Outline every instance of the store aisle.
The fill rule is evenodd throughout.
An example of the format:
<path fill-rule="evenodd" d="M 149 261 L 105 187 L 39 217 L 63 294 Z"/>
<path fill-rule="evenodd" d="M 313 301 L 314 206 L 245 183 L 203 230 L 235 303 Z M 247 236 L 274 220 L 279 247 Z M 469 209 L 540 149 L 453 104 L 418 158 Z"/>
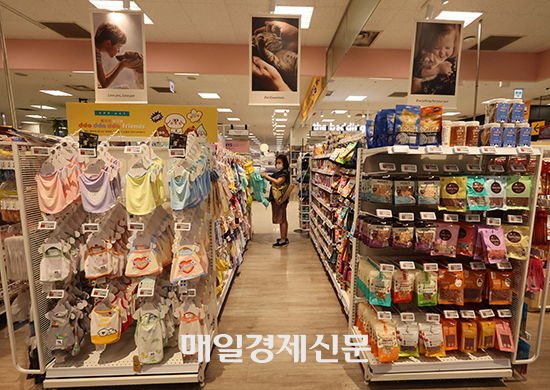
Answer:
<path fill-rule="evenodd" d="M 259 202 L 254 201 L 252 204 L 252 209 L 253 231 L 260 234 L 267 233 L 279 233 L 279 225 L 272 224 L 272 214 L 271 205 L 266 208 Z M 287 209 L 287 218 L 289 225 L 288 230 L 290 234 L 300 227 L 298 216 L 298 202 L 290 200 Z"/>

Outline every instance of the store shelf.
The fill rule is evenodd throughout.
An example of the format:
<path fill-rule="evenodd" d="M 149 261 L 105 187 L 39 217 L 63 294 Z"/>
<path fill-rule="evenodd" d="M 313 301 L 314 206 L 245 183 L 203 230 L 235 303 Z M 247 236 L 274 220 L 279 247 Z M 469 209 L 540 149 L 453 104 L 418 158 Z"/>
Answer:
<path fill-rule="evenodd" d="M 324 159 L 328 159 L 330 156 L 330 154 L 322 154 L 324 155 L 313 156 L 312 159 L 317 160 Z"/>
<path fill-rule="evenodd" d="M 334 227 L 334 226 L 330 220 L 323 214 L 321 212 L 318 207 L 314 204 L 312 204 L 311 207 L 315 212 L 323 221 L 329 228 L 329 229 L 333 229 Z"/>
<path fill-rule="evenodd" d="M 469 147 L 469 153 L 456 153 L 454 147 L 441 146 L 440 152 L 435 153 L 427 151 L 432 148 L 424 146 L 416 148 L 410 148 L 404 145 L 397 146 L 391 146 L 368 149 L 365 149 L 363 153 L 363 158 L 364 158 L 378 154 L 404 154 L 427 155 L 437 156 L 438 155 L 470 155 L 474 156 L 487 155 L 489 156 L 494 155 L 507 156 L 524 155 L 528 154 L 519 152 L 520 148 L 508 147 L 494 147 L 496 153 L 485 153 L 482 151 L 483 147 Z M 540 155 L 540 150 L 534 147 L 533 146 L 532 151 L 534 155 Z"/>
<path fill-rule="evenodd" d="M 331 252 L 328 248 L 333 246 L 334 244 L 331 242 L 330 237 L 327 236 L 323 229 L 319 227 L 316 220 L 314 219 L 310 220 L 310 222 L 314 225 L 316 229 L 316 233 L 324 239 L 320 242 L 325 248 L 325 242 L 327 245 L 326 247 L 327 255 L 330 256 Z"/>
<path fill-rule="evenodd" d="M 312 196 L 322 205 L 328 210 L 332 212 L 333 211 L 333 207 L 329 204 L 327 204 L 324 200 L 319 197 L 315 195 Z"/>
<path fill-rule="evenodd" d="M 236 273 L 237 267 L 234 266 L 234 267 L 229 270 L 229 277 L 224 280 L 224 284 L 223 289 L 218 299 L 217 300 L 217 318 L 219 318 L 222 309 L 232 283 L 235 275 Z"/>
<path fill-rule="evenodd" d="M 329 187 L 322 184 L 313 182 L 312 184 L 317 187 L 327 192 L 332 194 L 334 191 L 333 189 Z"/>
<path fill-rule="evenodd" d="M 333 176 L 337 174 L 339 174 L 335 171 L 328 171 L 320 169 L 312 169 L 311 171 L 315 173 L 317 173 L 329 176 Z"/>

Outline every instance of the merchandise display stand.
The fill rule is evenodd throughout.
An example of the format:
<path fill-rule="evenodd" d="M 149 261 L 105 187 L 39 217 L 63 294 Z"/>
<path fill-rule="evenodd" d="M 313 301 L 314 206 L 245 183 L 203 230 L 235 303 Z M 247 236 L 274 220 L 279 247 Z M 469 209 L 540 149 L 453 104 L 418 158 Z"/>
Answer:
<path fill-rule="evenodd" d="M 521 359 L 518 354 L 518 348 L 529 261 L 522 261 L 510 258 L 513 275 L 513 300 L 511 305 L 489 305 L 487 301 L 483 303 L 447 306 L 419 307 L 414 303 L 393 303 L 387 307 L 371 304 L 358 285 L 361 277 L 358 263 L 368 262 L 378 269 L 380 274 L 406 267 L 401 261 L 408 263 L 414 262 L 417 267 L 424 261 L 437 261 L 438 257 L 431 259 L 429 253 L 416 252 L 412 249 L 372 248 L 359 239 L 354 239 L 357 243 L 354 247 L 351 281 L 351 302 L 349 320 L 349 333 L 355 335 L 366 334 L 359 329 L 365 326 L 360 309 L 367 307 L 375 313 L 379 320 L 399 321 L 402 312 L 433 313 L 438 323 L 440 318 L 450 318 L 451 314 L 442 310 L 450 310 L 463 316 L 461 309 L 470 309 L 476 318 L 496 317 L 509 317 L 515 348 L 515 352 L 501 352 L 495 348 L 469 353 L 449 351 L 442 357 L 400 357 L 396 361 L 380 362 L 372 351 L 360 351 L 361 358 L 369 361 L 362 363 L 366 381 L 424 380 L 470 378 L 503 378 L 512 376 L 512 365 L 529 364 L 531 359 Z M 471 221 L 493 225 L 510 222 L 509 214 L 517 215 L 522 224 L 529 227 L 529 241 L 527 253 L 531 252 L 531 241 L 535 216 L 534 212 L 474 211 L 440 211 L 437 207 L 416 204 L 396 206 L 393 202 L 375 203 L 368 199 L 369 183 L 368 179 L 374 176 L 392 180 L 404 176 L 414 179 L 429 176 L 499 175 L 533 175 L 532 193 L 529 199 L 529 210 L 536 210 L 536 195 L 541 169 L 541 152 L 535 148 L 501 148 L 475 147 L 465 148 L 437 147 L 421 147 L 411 150 L 407 145 L 359 150 L 356 178 L 359 189 L 355 201 L 355 216 L 376 218 L 383 224 L 406 220 L 412 223 L 430 220 L 446 221 L 454 217 L 464 221 L 466 215 L 477 214 Z M 440 256 L 442 261 L 450 259 L 454 263 L 468 264 L 473 258 L 459 255 L 452 259 Z M 542 315 L 537 338 L 537 356 L 542 336 Z M 521 163 L 521 169 L 510 171 L 508 167 Z M 404 219 L 406 213 L 414 219 Z M 545 305 L 546 292 L 543 299 Z M 488 313 L 483 309 L 490 309 Z"/>

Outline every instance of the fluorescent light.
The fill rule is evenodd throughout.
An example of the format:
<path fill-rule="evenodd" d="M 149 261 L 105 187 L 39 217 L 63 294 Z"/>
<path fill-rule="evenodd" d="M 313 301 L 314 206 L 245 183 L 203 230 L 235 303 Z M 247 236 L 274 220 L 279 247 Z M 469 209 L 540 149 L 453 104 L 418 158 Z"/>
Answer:
<path fill-rule="evenodd" d="M 39 125 L 40 123 L 41 122 L 27 121 L 21 121 L 22 124 L 34 124 Z"/>
<path fill-rule="evenodd" d="M 277 113 L 285 113 L 290 111 L 287 109 L 275 109 L 274 112 Z"/>
<path fill-rule="evenodd" d="M 41 115 L 29 114 L 24 116 L 26 116 L 26 117 L 38 119 L 43 119 L 47 118 Z"/>
<path fill-rule="evenodd" d="M 240 118 L 227 118 L 227 120 L 232 121 L 240 121 Z"/>
<path fill-rule="evenodd" d="M 273 127 L 275 128 L 284 128 L 287 126 L 285 125 L 280 125 L 278 124 Z"/>
<path fill-rule="evenodd" d="M 73 71 L 73 73 L 82 74 L 92 74 L 95 72 L 93 71 Z"/>
<path fill-rule="evenodd" d="M 124 1 L 120 0 L 113 0 L 115 1 L 107 0 L 89 0 L 92 5 L 99 9 L 103 9 L 113 11 L 121 11 L 125 10 L 123 5 Z M 130 1 L 130 11 L 141 11 L 141 9 L 134 1 Z M 154 24 L 150 18 L 144 13 L 144 24 Z"/>
<path fill-rule="evenodd" d="M 334 110 L 330 113 L 335 114 L 345 114 L 349 111 L 345 110 Z"/>
<path fill-rule="evenodd" d="M 323 119 L 322 122 L 334 122 L 334 119 Z"/>
<path fill-rule="evenodd" d="M 445 112 L 447 113 L 443 113 L 442 116 L 453 116 L 461 114 L 461 112 Z"/>
<path fill-rule="evenodd" d="M 200 76 L 200 74 L 196 73 L 174 73 L 174 75 L 179 76 Z"/>
<path fill-rule="evenodd" d="M 228 137 L 226 137 L 226 140 L 232 140 L 232 138 Z"/>
<path fill-rule="evenodd" d="M 72 96 L 71 94 L 58 90 L 39 90 L 40 92 L 54 96 Z"/>
<path fill-rule="evenodd" d="M 276 5 L 275 7 L 274 14 L 287 15 L 301 15 L 301 29 L 308 29 L 310 24 L 314 7 L 289 6 L 280 6 Z"/>
<path fill-rule="evenodd" d="M 217 112 L 234 112 L 229 108 L 217 108 Z"/>
<path fill-rule="evenodd" d="M 283 133 L 286 131 L 284 130 L 275 130 L 275 133 Z"/>
<path fill-rule="evenodd" d="M 220 99 L 220 96 L 216 93 L 198 93 L 201 98 L 206 99 Z"/>
<path fill-rule="evenodd" d="M 275 121 L 280 122 L 285 122 L 289 119 L 285 118 L 276 118 Z"/>
<path fill-rule="evenodd" d="M 385 81 L 390 81 L 394 79 L 392 78 L 387 78 L 383 77 L 377 78 L 379 77 L 372 77 L 374 78 L 369 78 L 370 80 Z"/>
<path fill-rule="evenodd" d="M 443 11 L 434 19 L 441 20 L 460 21 L 464 21 L 464 28 L 470 24 L 483 14 L 479 12 L 472 12 L 450 11 Z"/>
<path fill-rule="evenodd" d="M 50 110 L 57 110 L 57 108 L 45 105 L 30 105 L 31 107 L 39 109 Z"/>
<path fill-rule="evenodd" d="M 344 100 L 347 101 L 362 101 L 366 99 L 368 97 L 366 96 L 354 95 L 350 95 Z"/>

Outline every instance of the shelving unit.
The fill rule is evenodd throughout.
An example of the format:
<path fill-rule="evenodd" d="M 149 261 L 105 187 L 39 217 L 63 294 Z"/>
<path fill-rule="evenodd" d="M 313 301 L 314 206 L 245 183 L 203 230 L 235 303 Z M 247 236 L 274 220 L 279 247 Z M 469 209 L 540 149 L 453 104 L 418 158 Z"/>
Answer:
<path fill-rule="evenodd" d="M 298 200 L 298 204 L 299 228 L 301 232 L 310 232 L 310 218 L 311 210 L 310 193 L 311 188 L 310 184 L 311 180 L 311 156 L 301 153 L 297 161 L 297 180 L 299 177 L 298 186 L 299 193 Z"/>

